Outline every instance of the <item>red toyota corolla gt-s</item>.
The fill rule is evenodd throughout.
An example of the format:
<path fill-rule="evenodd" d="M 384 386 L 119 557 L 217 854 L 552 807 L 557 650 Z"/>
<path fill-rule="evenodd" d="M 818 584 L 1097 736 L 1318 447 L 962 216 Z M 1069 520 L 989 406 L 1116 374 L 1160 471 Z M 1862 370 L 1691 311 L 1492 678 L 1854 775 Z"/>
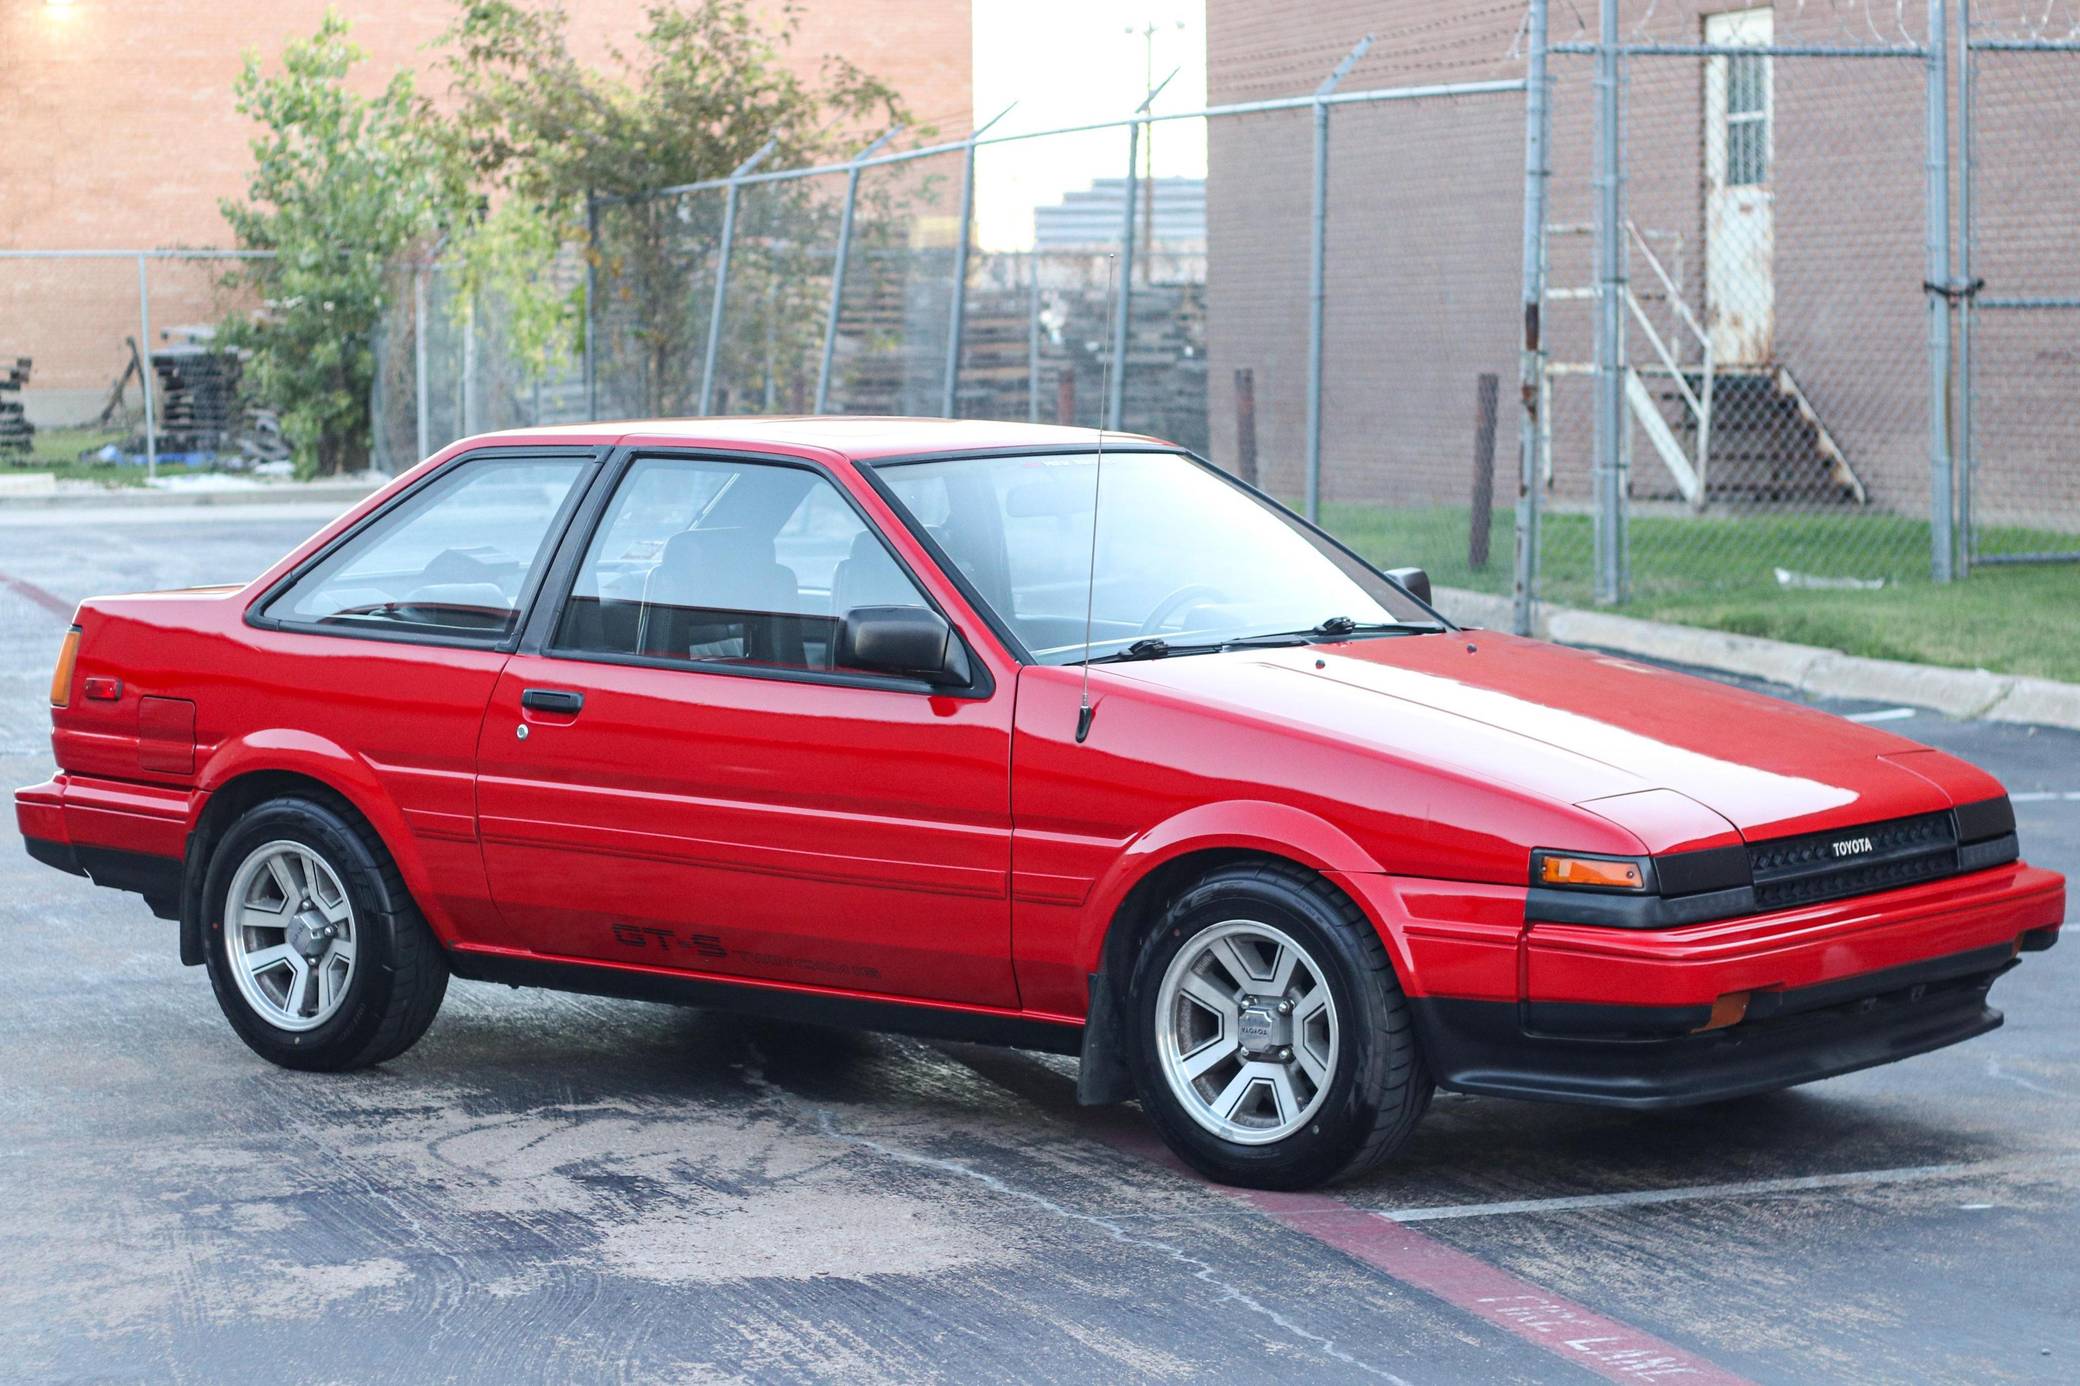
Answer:
<path fill-rule="evenodd" d="M 56 778 L 17 792 L 19 825 L 38 860 L 147 898 L 249 1046 L 277 1064 L 331 1071 L 393 1059 L 425 1032 L 453 975 L 1079 1053 L 1085 1101 L 1139 1100 L 1180 1156 L 1218 1180 L 1297 1188 L 1368 1168 L 1404 1144 L 1434 1089 L 1642 1108 L 1713 1101 L 1834 1075 L 1948 1045 L 1998 1026 L 1987 989 L 2024 952 L 2051 946 L 2064 916 L 2063 878 L 2023 864 L 2002 786 L 1963 762 L 1874 728 L 1625 660 L 1454 626 L 1430 607 L 1420 571 L 1380 572 L 1276 504 L 1169 444 L 1072 428 L 848 417 L 592 425 L 497 434 L 459 442 L 371 498 L 249 585 L 98 599 L 81 606 L 52 683 Z"/>

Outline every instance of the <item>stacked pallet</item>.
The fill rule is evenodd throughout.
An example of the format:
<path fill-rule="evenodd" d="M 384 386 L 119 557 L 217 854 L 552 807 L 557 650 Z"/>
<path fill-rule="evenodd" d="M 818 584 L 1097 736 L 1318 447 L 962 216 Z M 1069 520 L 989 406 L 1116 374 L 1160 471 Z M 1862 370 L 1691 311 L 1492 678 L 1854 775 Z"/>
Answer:
<path fill-rule="evenodd" d="M 218 349 L 197 338 L 204 334 L 192 331 L 190 341 L 153 350 L 150 358 L 157 383 L 155 406 L 160 450 L 173 453 L 217 453 L 227 451 L 242 419 L 238 391 L 243 362 L 235 352 Z"/>
<path fill-rule="evenodd" d="M 1029 416 L 1029 391 L 1039 390 L 1038 417 L 1047 422 L 1094 422 L 1102 408 L 1111 347 L 1112 311 L 1102 286 L 1047 289 L 1047 314 L 1062 325 L 1059 334 L 1042 333 L 1035 362 L 1029 324 L 1030 292 L 1027 288 L 977 286 L 968 298 L 958 396 L 958 413 L 971 418 L 1022 419 Z M 1138 285 L 1131 302 L 1123 388 L 1124 426 L 1130 430 L 1155 434 L 1203 451 L 1206 444 L 1205 300 L 1203 283 Z M 1076 418 L 1058 418 L 1064 399 L 1072 400 Z M 1065 372 L 1075 381 L 1065 396 L 1060 383 Z"/>
<path fill-rule="evenodd" d="M 0 369 L 0 453 L 18 454 L 13 460 L 18 464 L 26 461 L 33 448 L 34 426 L 27 421 L 19 396 L 29 377 L 32 365 L 31 358 L 19 357 L 9 366 Z"/>

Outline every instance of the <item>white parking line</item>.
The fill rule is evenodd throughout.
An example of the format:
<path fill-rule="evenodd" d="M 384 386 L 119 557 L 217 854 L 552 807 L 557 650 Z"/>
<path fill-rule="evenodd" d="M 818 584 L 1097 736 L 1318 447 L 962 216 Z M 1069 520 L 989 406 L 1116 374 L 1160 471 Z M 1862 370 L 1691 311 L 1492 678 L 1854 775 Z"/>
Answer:
<path fill-rule="evenodd" d="M 1905 707 L 1896 707 L 1887 709 L 1845 715 L 1846 720 L 1862 723 L 1874 723 L 1908 719 L 1919 715 L 1920 709 Z"/>
<path fill-rule="evenodd" d="M 1588 1195 L 1427 1207 L 1370 1210 L 1383 1219 L 1403 1223 L 1642 1206 L 1710 1199 L 1722 1199 L 1845 1188 L 1870 1187 L 2043 1170 L 2080 1164 L 2080 1154 L 2030 1156 L 1980 1162 L 1945 1164 Z"/>
<path fill-rule="evenodd" d="M 2080 791 L 2034 791 L 2013 793 L 2009 796 L 2011 803 L 2029 803 L 2063 801 L 2068 802 L 2080 802 Z"/>

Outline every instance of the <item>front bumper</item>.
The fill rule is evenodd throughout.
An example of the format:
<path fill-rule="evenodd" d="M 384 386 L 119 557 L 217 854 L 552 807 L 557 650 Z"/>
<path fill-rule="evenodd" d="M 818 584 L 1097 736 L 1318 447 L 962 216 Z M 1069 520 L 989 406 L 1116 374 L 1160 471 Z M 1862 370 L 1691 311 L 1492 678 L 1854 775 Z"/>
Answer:
<path fill-rule="evenodd" d="M 2051 947 L 2065 915 L 2065 882 L 2058 874 L 2015 863 L 1871 895 L 1679 928 L 1640 930 L 1575 924 L 1509 923 L 1513 903 L 1496 887 L 1351 876 L 1344 878 L 1380 921 L 1401 968 L 1427 1061 L 1440 1085 L 1465 1092 L 1635 1108 L 1676 1107 L 1787 1087 L 1937 1049 L 1998 1027 L 2002 1016 L 1987 1005 L 1988 988 L 2023 952 Z"/>
<path fill-rule="evenodd" d="M 1687 1007 L 1577 1007 L 1560 1014 L 1537 1006 L 1434 998 L 1412 999 L 1420 1035 L 1440 1085 L 1468 1093 L 1637 1109 L 1678 1107 L 1772 1091 L 1894 1061 L 1950 1045 L 1997 1028 L 2004 1018 L 1986 1002 L 1993 981 L 2017 962 L 2014 946 L 1997 945 L 1821 985 L 1773 993 L 1768 1009 L 1725 1029 L 1668 1032 L 1699 1018 Z M 2056 930 L 2030 935 L 2028 946 L 2050 946 Z M 1573 1030 L 1557 1033 L 1536 1028 L 1554 1022 L 1573 1024 Z"/>

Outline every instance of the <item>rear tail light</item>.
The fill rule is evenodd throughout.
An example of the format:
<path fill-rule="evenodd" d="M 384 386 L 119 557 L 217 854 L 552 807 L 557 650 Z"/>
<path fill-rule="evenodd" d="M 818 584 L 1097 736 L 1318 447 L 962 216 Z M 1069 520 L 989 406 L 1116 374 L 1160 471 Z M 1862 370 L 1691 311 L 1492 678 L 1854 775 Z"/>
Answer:
<path fill-rule="evenodd" d="M 73 678 L 82 632 L 80 626 L 74 625 L 67 632 L 53 673 L 50 694 L 50 702 L 53 707 L 65 707 L 69 703 Z"/>

